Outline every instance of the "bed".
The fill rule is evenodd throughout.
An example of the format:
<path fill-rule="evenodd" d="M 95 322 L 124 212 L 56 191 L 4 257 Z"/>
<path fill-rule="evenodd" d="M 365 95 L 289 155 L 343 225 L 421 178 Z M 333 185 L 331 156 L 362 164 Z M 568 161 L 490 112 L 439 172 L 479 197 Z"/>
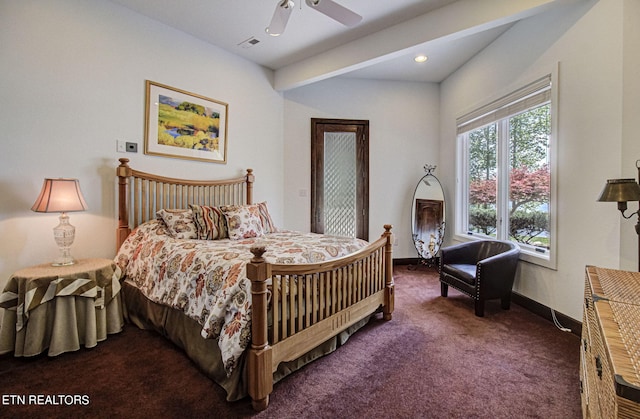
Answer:
<path fill-rule="evenodd" d="M 208 181 L 183 180 L 150 174 L 132 169 L 124 157 L 117 168 L 118 190 L 117 262 L 123 273 L 122 294 L 125 317 L 139 327 L 157 330 L 183 349 L 190 358 L 210 377 L 224 388 L 230 401 L 250 396 L 254 410 L 266 410 L 274 383 L 307 363 L 333 351 L 373 316 L 381 313 L 383 320 L 391 320 L 394 306 L 394 286 L 392 272 L 391 226 L 386 224 L 380 238 L 372 242 L 304 233 L 281 231 L 274 226 L 265 203 L 253 203 L 253 170 L 235 179 Z"/>

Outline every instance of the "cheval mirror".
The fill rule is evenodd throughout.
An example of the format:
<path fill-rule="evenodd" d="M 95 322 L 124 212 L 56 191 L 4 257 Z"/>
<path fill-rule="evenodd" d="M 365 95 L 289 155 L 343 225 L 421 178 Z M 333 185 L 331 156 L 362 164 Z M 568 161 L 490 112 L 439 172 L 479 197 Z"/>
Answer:
<path fill-rule="evenodd" d="M 411 217 L 412 223 L 412 234 L 415 247 L 422 263 L 429 265 L 434 264 L 444 238 L 445 228 L 445 202 L 443 189 L 439 181 L 433 174 L 436 166 L 426 165 L 424 167 L 426 174 L 421 178 L 416 187 L 413 198 Z"/>

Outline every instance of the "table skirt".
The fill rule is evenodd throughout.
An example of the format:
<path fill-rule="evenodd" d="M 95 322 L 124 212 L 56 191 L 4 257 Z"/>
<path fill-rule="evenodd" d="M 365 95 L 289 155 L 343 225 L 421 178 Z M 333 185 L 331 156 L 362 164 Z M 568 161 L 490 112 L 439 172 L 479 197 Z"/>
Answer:
<path fill-rule="evenodd" d="M 56 356 L 65 352 L 76 351 L 82 345 L 88 348 L 95 347 L 97 343 L 106 339 L 108 334 L 121 332 L 124 324 L 121 297 L 118 293 L 105 307 L 96 306 L 95 299 L 78 296 L 59 296 L 45 303 L 41 304 L 30 311 L 28 322 L 20 331 L 16 332 L 16 311 L 5 309 L 0 330 L 0 354 L 14 352 L 14 356 L 33 356 L 41 354 L 48 349 L 48 356 Z"/>

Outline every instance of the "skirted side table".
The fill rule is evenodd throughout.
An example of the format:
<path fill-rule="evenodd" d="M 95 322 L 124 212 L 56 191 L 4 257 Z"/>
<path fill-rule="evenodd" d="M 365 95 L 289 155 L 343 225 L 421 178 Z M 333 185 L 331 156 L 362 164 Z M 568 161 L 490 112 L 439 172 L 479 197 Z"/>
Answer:
<path fill-rule="evenodd" d="M 120 332 L 124 323 L 120 289 L 121 271 L 114 261 L 109 259 L 83 259 L 73 265 L 57 267 L 46 264 L 25 268 L 14 273 L 0 295 L 0 307 L 5 309 L 0 330 L 0 354 L 14 352 L 15 356 L 36 356 L 47 349 L 50 357 L 66 352 L 79 350 L 81 344 L 89 348 L 106 339 L 107 335 Z"/>

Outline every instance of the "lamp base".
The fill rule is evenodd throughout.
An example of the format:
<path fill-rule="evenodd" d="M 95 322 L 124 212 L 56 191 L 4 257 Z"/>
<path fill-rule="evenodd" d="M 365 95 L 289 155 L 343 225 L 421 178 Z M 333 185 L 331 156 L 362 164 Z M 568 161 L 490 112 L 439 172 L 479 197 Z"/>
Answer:
<path fill-rule="evenodd" d="M 77 262 L 73 259 L 69 259 L 71 260 L 67 260 L 58 262 L 57 260 L 51 263 L 51 266 L 58 267 L 63 266 L 67 266 L 75 264 Z"/>
<path fill-rule="evenodd" d="M 52 262 L 52 266 L 64 266 L 71 265 L 76 263 L 70 253 L 70 247 L 73 243 L 75 236 L 75 227 L 70 224 L 68 215 L 62 212 L 59 218 L 60 224 L 53 229 L 54 233 L 54 238 L 60 250 L 60 256 Z"/>
<path fill-rule="evenodd" d="M 72 265 L 76 263 L 76 260 L 72 257 L 71 256 L 69 252 L 69 249 L 67 249 L 66 252 L 64 250 L 62 251 L 60 256 L 54 260 L 51 264 L 53 266 L 65 266 Z"/>

